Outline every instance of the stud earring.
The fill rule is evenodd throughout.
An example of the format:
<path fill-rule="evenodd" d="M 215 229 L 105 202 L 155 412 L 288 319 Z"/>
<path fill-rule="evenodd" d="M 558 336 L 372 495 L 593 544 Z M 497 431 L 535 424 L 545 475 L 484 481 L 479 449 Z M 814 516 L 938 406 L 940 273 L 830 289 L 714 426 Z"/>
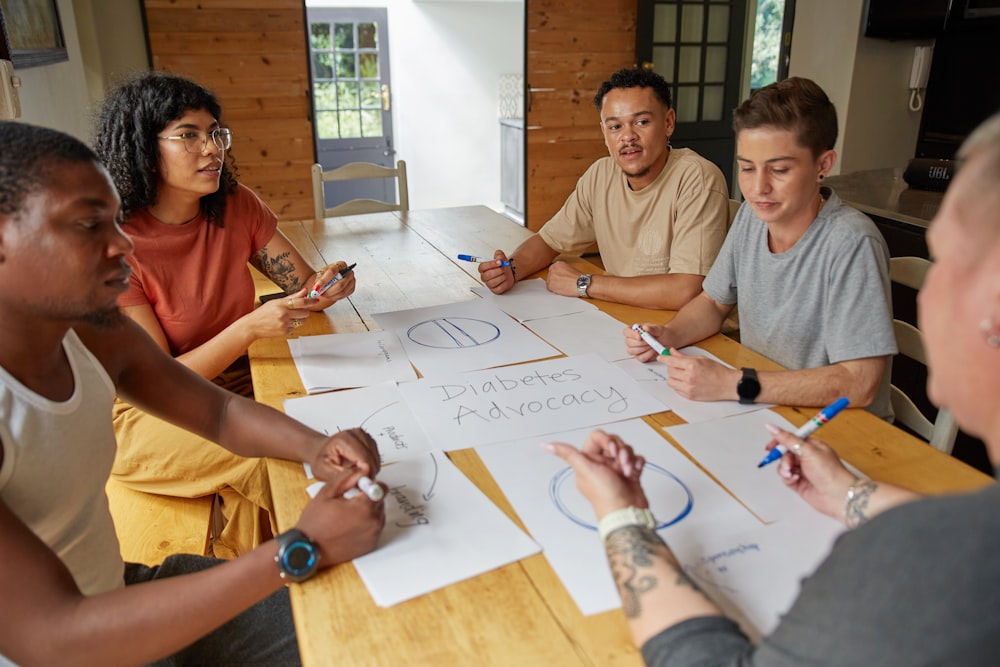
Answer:
<path fill-rule="evenodd" d="M 991 318 L 986 318 L 980 324 L 980 330 L 988 346 L 994 349 L 1000 349 L 1000 329 Z"/>

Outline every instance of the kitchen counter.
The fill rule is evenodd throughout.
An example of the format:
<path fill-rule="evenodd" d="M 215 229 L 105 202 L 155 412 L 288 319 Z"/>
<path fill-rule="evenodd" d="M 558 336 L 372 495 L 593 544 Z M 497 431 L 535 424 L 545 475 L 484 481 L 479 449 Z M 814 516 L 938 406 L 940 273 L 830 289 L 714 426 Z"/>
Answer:
<path fill-rule="evenodd" d="M 879 222 L 878 218 L 906 225 L 913 225 L 924 230 L 937 211 L 944 193 L 912 189 L 903 181 L 903 168 L 885 168 L 832 176 L 825 180 L 825 184 L 834 189 L 843 201 L 870 215 Z"/>

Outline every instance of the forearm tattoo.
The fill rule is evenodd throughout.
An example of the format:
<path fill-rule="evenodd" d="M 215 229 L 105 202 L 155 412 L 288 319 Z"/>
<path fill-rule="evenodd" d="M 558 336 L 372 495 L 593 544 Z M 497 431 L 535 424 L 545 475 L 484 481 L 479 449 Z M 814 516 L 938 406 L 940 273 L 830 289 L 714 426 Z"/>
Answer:
<path fill-rule="evenodd" d="M 654 530 L 639 526 L 627 526 L 614 531 L 608 537 L 606 544 L 606 551 L 612 574 L 616 582 L 627 618 L 636 618 L 642 613 L 642 596 L 656 589 L 661 583 L 656 574 L 654 568 L 658 561 L 666 561 L 676 576 L 675 585 L 688 587 L 705 595 L 698 587 L 682 570 L 663 541 Z"/>
<path fill-rule="evenodd" d="M 296 275 L 295 266 L 289 259 L 288 251 L 271 258 L 267 253 L 266 248 L 261 248 L 251 262 L 256 268 L 267 276 L 286 293 L 292 293 L 302 288 L 301 282 Z"/>
<path fill-rule="evenodd" d="M 849 489 L 844 511 L 846 525 L 850 528 L 856 528 L 869 520 L 868 508 L 871 497 L 879 486 L 874 481 L 858 479 Z"/>

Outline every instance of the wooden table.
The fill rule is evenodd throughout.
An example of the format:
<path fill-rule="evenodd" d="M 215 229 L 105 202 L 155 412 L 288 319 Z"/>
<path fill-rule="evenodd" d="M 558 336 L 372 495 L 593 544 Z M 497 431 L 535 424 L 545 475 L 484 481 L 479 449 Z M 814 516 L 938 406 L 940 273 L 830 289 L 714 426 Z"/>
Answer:
<path fill-rule="evenodd" d="M 292 601 L 304 665 L 642 665 L 620 610 L 583 617 L 544 557 L 540 554 L 386 609 L 377 608 L 351 564 L 329 569 L 306 584 L 292 586 Z M 340 259 L 357 263 L 357 289 L 348 302 L 340 302 L 322 314 L 313 313 L 297 335 L 364 331 L 375 327 L 371 314 L 476 298 L 469 288 L 479 284 L 477 265 L 456 260 L 458 252 L 490 254 L 497 246 L 511 252 L 530 232 L 486 207 L 477 206 L 332 218 L 322 222 L 281 223 L 281 228 L 316 267 Z M 873 478 L 901 484 L 928 494 L 978 488 L 993 480 L 864 411 L 854 409 L 824 427 L 823 437 L 848 461 Z M 257 400 L 281 409 L 284 398 L 306 395 L 284 339 L 267 339 L 256 342 L 249 351 Z M 282 531 L 293 526 L 308 499 L 302 465 L 283 461 L 268 462 L 278 524 Z M 518 525 L 524 526 L 474 450 L 450 451 L 449 458 Z M 775 370 L 779 366 L 720 334 L 698 344 L 733 365 Z M 596 306 L 623 322 L 667 322 L 673 314 L 595 301 Z M 815 413 L 815 408 L 780 407 L 775 410 L 798 426 Z M 672 411 L 646 417 L 650 424 L 661 426 L 684 423 Z M 593 274 L 603 272 L 580 258 L 571 262 Z"/>

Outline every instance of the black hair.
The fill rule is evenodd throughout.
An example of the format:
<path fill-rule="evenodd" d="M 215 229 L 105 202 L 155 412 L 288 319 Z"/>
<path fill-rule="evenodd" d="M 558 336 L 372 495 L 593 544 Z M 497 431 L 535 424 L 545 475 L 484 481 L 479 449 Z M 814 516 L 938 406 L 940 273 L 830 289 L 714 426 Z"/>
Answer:
<path fill-rule="evenodd" d="M 624 68 L 613 73 L 607 81 L 603 82 L 594 98 L 594 103 L 598 111 L 602 110 L 604 98 L 612 89 L 623 89 L 639 87 L 644 88 L 651 88 L 656 96 L 668 109 L 672 108 L 670 85 L 663 77 L 652 71 L 639 68 Z"/>
<path fill-rule="evenodd" d="M 157 196 L 158 177 L 157 171 L 160 155 L 158 135 L 166 125 L 193 110 L 205 110 L 222 124 L 221 107 L 211 91 L 188 79 L 166 72 L 146 72 L 127 81 L 110 92 L 99 112 L 95 133 L 95 151 L 108 170 L 122 199 L 122 213 L 124 217 L 154 204 Z M 227 197 L 237 188 L 236 169 L 231 154 L 227 153 L 222 167 L 219 190 L 201 198 L 201 209 L 212 224 L 222 225 Z"/>
<path fill-rule="evenodd" d="M 74 137 L 59 131 L 14 121 L 0 121 L 0 214 L 10 215 L 19 212 L 28 194 L 45 187 L 51 182 L 50 167 L 58 163 L 70 163 L 91 162 L 99 164 L 97 157 L 88 146 Z"/>

